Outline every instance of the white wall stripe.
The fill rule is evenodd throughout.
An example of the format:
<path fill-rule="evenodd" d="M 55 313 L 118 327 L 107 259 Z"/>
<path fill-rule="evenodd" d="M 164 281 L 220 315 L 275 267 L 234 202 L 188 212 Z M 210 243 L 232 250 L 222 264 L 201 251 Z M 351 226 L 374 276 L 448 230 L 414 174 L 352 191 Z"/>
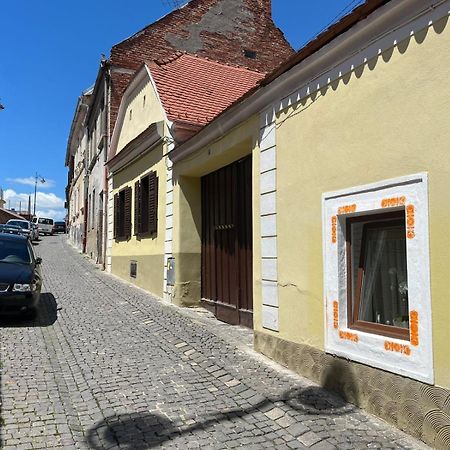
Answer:
<path fill-rule="evenodd" d="M 276 169 L 272 169 L 272 170 L 262 173 L 260 179 L 261 194 L 268 193 L 276 191 Z"/>
<path fill-rule="evenodd" d="M 275 114 L 273 108 L 261 115 L 260 120 L 263 125 L 260 132 L 260 140 L 259 144 L 260 152 L 260 186 L 261 256 L 262 292 L 262 324 L 264 328 L 275 331 L 279 331 L 278 298 L 277 242 L 276 211 L 276 139 Z"/>
<path fill-rule="evenodd" d="M 276 306 L 262 305 L 262 324 L 264 328 L 274 331 L 279 331 L 279 318 L 278 307 Z"/>
<path fill-rule="evenodd" d="M 167 274 L 168 260 L 173 257 L 173 189 L 174 191 L 172 176 L 172 162 L 167 155 L 166 158 L 166 207 L 165 216 L 166 222 L 165 226 L 164 263 L 164 270 L 163 293 L 164 299 L 172 303 L 173 287 L 167 284 Z M 172 150 L 174 146 L 174 143 L 168 145 L 168 151 Z"/>

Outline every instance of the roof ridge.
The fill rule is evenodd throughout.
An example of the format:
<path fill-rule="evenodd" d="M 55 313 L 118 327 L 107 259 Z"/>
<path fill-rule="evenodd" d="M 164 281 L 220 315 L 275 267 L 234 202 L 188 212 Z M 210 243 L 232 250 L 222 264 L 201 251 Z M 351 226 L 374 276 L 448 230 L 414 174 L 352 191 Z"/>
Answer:
<path fill-rule="evenodd" d="M 231 67 L 232 68 L 244 70 L 257 73 L 265 74 L 266 72 L 261 71 L 257 69 L 252 69 L 247 66 L 237 64 L 233 64 L 229 62 L 223 62 L 213 59 L 209 57 L 200 55 L 196 53 L 194 54 L 186 53 L 187 56 L 196 57 L 194 58 L 202 59 L 215 63 L 219 65 Z"/>
<path fill-rule="evenodd" d="M 174 51 L 174 53 L 166 57 L 161 58 L 149 61 L 148 64 L 155 64 L 160 67 L 167 65 L 184 56 L 185 57 L 206 61 L 221 66 L 229 67 L 233 69 L 254 73 L 265 75 L 268 72 L 261 71 L 256 69 L 252 69 L 246 66 L 239 65 L 226 62 L 222 62 L 202 55 L 189 53 L 185 51 L 181 51 L 177 50 L 179 51 Z"/>
<path fill-rule="evenodd" d="M 150 61 L 151 64 L 152 62 L 160 67 L 168 64 L 178 59 L 183 55 L 187 53 L 186 52 L 177 50 L 172 54 L 168 56 Z"/>

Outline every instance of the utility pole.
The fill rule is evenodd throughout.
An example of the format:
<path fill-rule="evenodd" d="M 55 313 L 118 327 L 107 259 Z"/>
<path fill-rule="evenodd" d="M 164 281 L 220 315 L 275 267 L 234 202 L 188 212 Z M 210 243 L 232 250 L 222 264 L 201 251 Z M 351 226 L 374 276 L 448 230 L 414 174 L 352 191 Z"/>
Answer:
<path fill-rule="evenodd" d="M 38 179 L 41 184 L 45 183 L 45 179 L 36 172 L 35 177 L 35 183 L 34 198 L 33 217 L 35 216 L 36 212 L 36 203 L 37 187 L 38 181 Z"/>

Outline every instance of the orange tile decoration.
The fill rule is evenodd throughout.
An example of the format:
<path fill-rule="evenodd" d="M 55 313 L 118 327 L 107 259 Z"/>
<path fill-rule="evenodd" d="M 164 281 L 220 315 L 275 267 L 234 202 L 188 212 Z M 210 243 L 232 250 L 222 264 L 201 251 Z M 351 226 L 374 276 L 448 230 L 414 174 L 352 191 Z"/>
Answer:
<path fill-rule="evenodd" d="M 356 212 L 357 207 L 356 204 L 352 204 L 350 205 L 346 205 L 338 208 L 338 214 L 348 214 Z"/>
<path fill-rule="evenodd" d="M 404 344 L 400 344 L 395 342 L 389 341 L 385 341 L 384 346 L 384 347 L 386 351 L 395 352 L 403 354 L 407 356 L 411 356 L 411 350 L 409 346 Z"/>
<path fill-rule="evenodd" d="M 357 334 L 345 331 L 340 330 L 339 333 L 339 338 L 343 340 L 348 340 L 356 343 L 359 341 L 359 337 Z"/>
<path fill-rule="evenodd" d="M 415 236 L 415 209 L 414 205 L 410 204 L 406 206 L 406 234 L 408 239 L 413 239 Z"/>
<path fill-rule="evenodd" d="M 406 203 L 406 197 L 404 196 L 398 196 L 400 197 L 395 197 L 383 199 L 381 202 L 381 207 L 384 208 L 391 207 L 404 206 Z"/>
<path fill-rule="evenodd" d="M 411 345 L 416 346 L 420 345 L 419 344 L 419 321 L 418 323 L 419 317 L 418 312 L 414 310 L 410 312 L 410 339 Z"/>
<path fill-rule="evenodd" d="M 333 325 L 334 329 L 338 329 L 339 325 L 339 306 L 338 301 L 333 301 Z"/>
<path fill-rule="evenodd" d="M 337 241 L 337 218 L 336 216 L 332 216 L 331 219 L 331 240 L 334 245 Z"/>

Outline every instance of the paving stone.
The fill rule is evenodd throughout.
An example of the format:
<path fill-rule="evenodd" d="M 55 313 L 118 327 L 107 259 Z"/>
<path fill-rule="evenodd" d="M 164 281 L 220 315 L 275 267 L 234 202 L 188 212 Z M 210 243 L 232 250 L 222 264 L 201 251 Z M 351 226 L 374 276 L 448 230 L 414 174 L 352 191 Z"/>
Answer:
<path fill-rule="evenodd" d="M 38 315 L 33 321 L 16 318 L 0 319 L 1 367 L 2 450 L 53 448 L 77 450 L 138 449 L 154 448 L 169 449 L 219 449 L 232 448 L 289 450 L 309 448 L 317 450 L 369 448 L 375 443 L 383 448 L 426 449 L 424 445 L 351 405 L 339 403 L 339 408 L 321 409 L 321 405 L 336 405 L 336 396 L 319 389 L 307 395 L 312 384 L 266 360 L 252 350 L 253 336 L 251 330 L 222 324 L 202 308 L 181 309 L 160 301 L 145 292 L 99 270 L 85 257 L 72 250 L 65 242 L 65 235 L 43 238 L 35 250 L 43 259 L 44 288 Z"/>
<path fill-rule="evenodd" d="M 284 411 L 277 407 L 278 408 L 274 408 L 264 414 L 268 417 L 268 418 L 275 421 L 280 418 L 284 416 Z"/>
<path fill-rule="evenodd" d="M 297 438 L 303 444 L 309 447 L 320 441 L 321 439 L 317 434 L 312 431 L 309 431 Z"/>

